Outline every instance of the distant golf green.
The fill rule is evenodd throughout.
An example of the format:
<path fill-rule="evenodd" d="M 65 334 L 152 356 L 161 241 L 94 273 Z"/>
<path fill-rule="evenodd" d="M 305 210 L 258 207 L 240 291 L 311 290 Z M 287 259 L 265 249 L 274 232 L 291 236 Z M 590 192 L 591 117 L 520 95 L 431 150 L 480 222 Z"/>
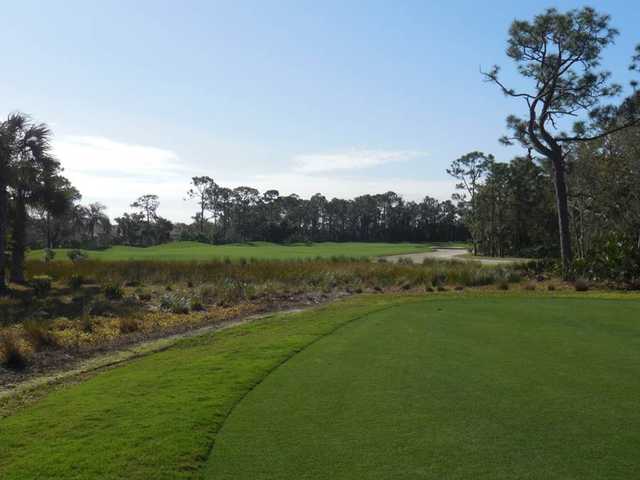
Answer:
<path fill-rule="evenodd" d="M 110 261 L 145 260 L 194 261 L 202 261 L 229 258 L 233 260 L 253 258 L 280 260 L 313 258 L 318 257 L 326 258 L 335 256 L 358 257 L 369 257 L 430 251 L 431 245 L 422 243 L 381 243 L 347 242 L 343 243 L 329 242 L 306 244 L 297 244 L 285 245 L 262 242 L 236 244 L 214 245 L 195 242 L 173 242 L 166 244 L 150 247 L 138 247 L 116 246 L 103 250 L 85 251 L 91 259 Z M 42 250 L 35 250 L 28 253 L 28 260 L 44 260 L 44 254 Z M 68 249 L 55 249 L 56 255 L 55 260 L 68 260 L 67 255 Z"/>
<path fill-rule="evenodd" d="M 283 315 L 183 342 L 167 350 L 103 372 L 86 381 L 59 388 L 32 405 L 20 408 L 0 420 L 0 475 L 1 479 L 279 479 L 580 479 L 640 479 L 640 303 L 637 296 L 624 300 L 602 299 L 588 293 L 579 298 L 508 294 L 485 296 L 447 293 L 400 297 L 382 295 L 360 296 L 307 312 Z"/>

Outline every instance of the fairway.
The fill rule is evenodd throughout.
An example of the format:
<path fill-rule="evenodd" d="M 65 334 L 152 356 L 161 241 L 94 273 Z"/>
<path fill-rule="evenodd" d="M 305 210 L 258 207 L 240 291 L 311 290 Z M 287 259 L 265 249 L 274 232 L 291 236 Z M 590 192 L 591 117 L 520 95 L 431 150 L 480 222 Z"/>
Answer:
<path fill-rule="evenodd" d="M 329 242 L 304 244 L 300 243 L 287 245 L 264 242 L 237 244 L 213 245 L 195 242 L 173 242 L 157 246 L 145 247 L 116 246 L 103 250 L 85 251 L 90 259 L 109 261 L 145 260 L 162 261 L 196 261 L 219 260 L 227 258 L 234 260 L 245 259 L 292 260 L 296 259 L 327 258 L 339 256 L 348 257 L 366 257 L 425 252 L 431 250 L 430 244 L 410 243 L 382 243 L 348 242 L 341 243 Z M 29 252 L 27 259 L 41 260 L 45 257 L 42 249 Z M 56 260 L 68 261 L 67 255 L 68 249 L 56 249 Z"/>
<path fill-rule="evenodd" d="M 432 301 L 395 308 L 368 316 L 319 341 L 271 375 L 240 404 L 224 426 L 207 467 L 208 479 L 416 479 L 463 479 L 638 478 L 640 474 L 640 384 L 640 310 L 637 303 L 587 300 L 504 299 L 500 300 Z"/>
<path fill-rule="evenodd" d="M 301 313 L 281 315 L 181 342 L 174 347 L 104 371 L 84 381 L 56 389 L 34 403 L 9 412 L 0 422 L 0 479 L 252 479 L 502 479 L 627 479 L 640 477 L 640 304 L 636 297 L 618 300 L 597 298 L 590 293 L 580 298 L 540 296 L 450 294 L 421 296 L 364 295 Z"/>

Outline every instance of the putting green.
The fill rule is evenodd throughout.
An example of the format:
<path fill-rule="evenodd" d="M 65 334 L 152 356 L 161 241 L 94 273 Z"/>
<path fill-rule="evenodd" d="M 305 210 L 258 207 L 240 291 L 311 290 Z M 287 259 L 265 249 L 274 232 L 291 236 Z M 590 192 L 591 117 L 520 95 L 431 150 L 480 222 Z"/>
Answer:
<path fill-rule="evenodd" d="M 501 479 L 621 479 L 640 478 L 640 304 L 636 301 L 536 298 L 435 300 L 403 305 L 366 316 L 317 341 L 271 374 L 237 405 L 218 435 L 203 475 L 210 479 Z"/>

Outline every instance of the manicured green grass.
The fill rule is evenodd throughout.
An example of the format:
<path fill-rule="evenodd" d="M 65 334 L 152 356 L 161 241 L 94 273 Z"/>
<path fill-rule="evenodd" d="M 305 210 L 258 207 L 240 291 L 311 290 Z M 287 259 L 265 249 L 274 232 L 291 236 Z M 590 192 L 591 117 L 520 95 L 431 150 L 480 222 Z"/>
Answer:
<path fill-rule="evenodd" d="M 66 386 L 0 420 L 0 479 L 164 479 L 187 478 L 243 479 L 406 478 L 581 478 L 637 478 L 640 474 L 640 407 L 640 303 L 636 300 L 601 300 L 589 294 L 577 299 L 544 296 L 450 294 L 423 297 L 363 296 L 304 313 L 284 315 L 183 342 L 173 348 L 103 372 L 82 383 Z"/>
<path fill-rule="evenodd" d="M 238 405 L 221 431 L 205 472 L 208 479 L 480 479 L 640 479 L 640 303 L 603 300 L 509 298 L 415 303 L 369 315 L 320 340 L 272 374 Z"/>
<path fill-rule="evenodd" d="M 318 257 L 327 258 L 335 256 L 356 257 L 369 257 L 429 251 L 431 247 L 427 244 L 405 243 L 372 243 L 356 242 L 338 243 L 328 242 L 324 243 L 283 245 L 264 242 L 258 242 L 245 244 L 212 245 L 195 242 L 175 242 L 157 246 L 144 248 L 138 247 L 115 246 L 108 249 L 97 251 L 85 251 L 91 259 L 110 261 L 145 260 L 192 261 L 202 261 L 228 258 L 233 260 L 255 258 L 259 259 L 282 260 L 314 258 Z M 35 260 L 42 260 L 45 256 L 41 250 L 35 250 L 28 253 L 28 259 Z M 67 260 L 67 249 L 57 249 L 55 260 Z"/>

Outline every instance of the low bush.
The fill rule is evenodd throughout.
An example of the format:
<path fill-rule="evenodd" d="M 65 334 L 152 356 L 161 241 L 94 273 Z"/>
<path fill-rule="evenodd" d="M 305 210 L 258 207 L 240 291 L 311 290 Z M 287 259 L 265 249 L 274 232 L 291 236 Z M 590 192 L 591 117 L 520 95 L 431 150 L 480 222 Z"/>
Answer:
<path fill-rule="evenodd" d="M 59 346 L 58 342 L 51 329 L 51 324 L 47 321 L 30 320 L 23 323 L 23 333 L 24 337 L 36 351 L 46 348 L 54 348 Z"/>
<path fill-rule="evenodd" d="M 574 284 L 574 287 L 576 291 L 580 292 L 584 292 L 589 290 L 589 286 L 588 282 L 584 279 L 577 279 Z"/>
<path fill-rule="evenodd" d="M 76 263 L 82 262 L 88 259 L 88 256 L 84 251 L 76 249 L 75 249 L 67 251 L 67 256 L 71 262 L 75 264 Z"/>
<path fill-rule="evenodd" d="M 119 330 L 121 334 L 126 334 L 135 332 L 140 329 L 140 324 L 135 318 L 125 317 L 120 319 L 118 324 Z"/>
<path fill-rule="evenodd" d="M 47 295 L 50 291 L 52 286 L 52 278 L 47 275 L 37 275 L 32 277 L 29 284 L 33 289 L 35 295 L 39 297 L 43 297 Z"/>
<path fill-rule="evenodd" d="M 44 261 L 45 263 L 49 263 L 55 259 L 56 253 L 55 251 L 49 248 L 45 248 L 43 251 Z"/>
<path fill-rule="evenodd" d="M 574 272 L 577 277 L 598 281 L 611 282 L 617 286 L 625 288 L 634 288 L 640 284 L 640 247 L 637 238 L 616 234 L 607 234 L 595 240 L 591 249 L 581 258 L 574 260 Z"/>
<path fill-rule="evenodd" d="M 176 294 L 169 293 L 162 296 L 160 303 L 160 309 L 167 311 L 177 314 L 185 314 L 189 313 L 190 309 L 190 299 L 184 296 Z"/>
<path fill-rule="evenodd" d="M 81 275 L 75 274 L 70 277 L 68 281 L 68 285 L 71 289 L 76 290 L 80 288 L 85 282 L 85 278 Z"/>
<path fill-rule="evenodd" d="M 0 333 L 0 361 L 4 367 L 15 370 L 20 370 L 25 368 L 29 361 L 29 352 L 14 333 L 9 332 Z"/>
<path fill-rule="evenodd" d="M 191 311 L 204 311 L 205 309 L 201 300 L 195 297 L 194 297 L 190 299 L 190 306 L 189 306 Z"/>
<path fill-rule="evenodd" d="M 108 284 L 103 287 L 103 293 L 107 299 L 112 300 L 117 300 L 122 299 L 124 292 L 119 284 Z"/>

